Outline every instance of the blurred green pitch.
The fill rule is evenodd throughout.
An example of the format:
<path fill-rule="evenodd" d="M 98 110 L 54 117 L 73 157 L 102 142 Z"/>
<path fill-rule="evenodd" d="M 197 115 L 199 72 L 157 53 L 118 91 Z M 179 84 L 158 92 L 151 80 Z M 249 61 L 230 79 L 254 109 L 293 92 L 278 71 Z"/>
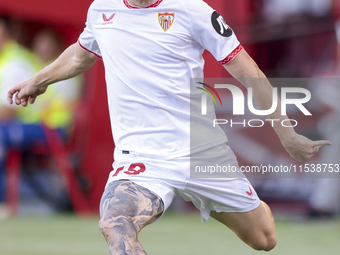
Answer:
<path fill-rule="evenodd" d="M 109 254 L 106 242 L 97 228 L 98 218 L 93 218 L 82 220 L 70 215 L 45 218 L 20 217 L 14 220 L 0 220 L 0 255 L 102 255 Z M 149 255 L 193 255 L 228 254 L 243 255 L 260 254 L 246 246 L 227 228 L 213 220 L 201 224 L 199 214 L 174 214 L 168 213 L 155 223 L 147 227 L 141 232 L 140 240 Z M 335 221 L 298 223 L 289 221 L 277 221 L 277 227 L 279 244 L 270 254 L 310 255 L 329 254 L 340 254 L 340 220 Z"/>

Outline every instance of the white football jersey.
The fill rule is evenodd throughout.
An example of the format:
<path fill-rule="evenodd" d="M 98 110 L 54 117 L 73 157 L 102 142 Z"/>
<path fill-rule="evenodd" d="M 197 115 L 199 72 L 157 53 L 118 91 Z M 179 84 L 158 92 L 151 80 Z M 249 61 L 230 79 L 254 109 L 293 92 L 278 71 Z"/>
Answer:
<path fill-rule="evenodd" d="M 154 4 L 146 8 L 139 8 L 131 6 L 127 0 L 95 0 L 89 8 L 86 26 L 78 41 L 81 47 L 102 59 L 104 63 L 107 86 L 109 109 L 114 140 L 116 147 L 121 151 L 127 151 L 148 157 L 173 158 L 188 155 L 194 151 L 200 151 L 226 142 L 227 138 L 221 128 L 212 129 L 212 119 L 216 118 L 213 110 L 204 116 L 190 116 L 190 107 L 197 107 L 200 113 L 201 97 L 197 96 L 197 103 L 190 103 L 190 95 L 194 90 L 199 95 L 204 92 L 191 86 L 190 78 L 203 78 L 204 61 L 202 54 L 206 48 L 222 64 L 228 63 L 243 49 L 233 32 L 225 23 L 224 19 L 220 15 L 204 2 L 200 0 L 159 0 Z M 190 139 L 190 126 L 199 128 L 197 134 Z M 211 99 L 210 105 L 214 105 Z"/>

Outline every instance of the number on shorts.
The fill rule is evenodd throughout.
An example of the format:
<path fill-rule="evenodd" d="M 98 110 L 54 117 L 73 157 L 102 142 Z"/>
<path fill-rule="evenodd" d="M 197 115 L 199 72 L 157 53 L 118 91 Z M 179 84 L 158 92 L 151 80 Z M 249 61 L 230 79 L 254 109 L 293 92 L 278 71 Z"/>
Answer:
<path fill-rule="evenodd" d="M 145 165 L 142 163 L 132 163 L 126 172 L 125 170 L 124 173 L 128 174 L 129 175 L 137 175 L 145 171 L 146 169 Z M 118 173 L 124 169 L 124 166 L 118 168 L 113 176 L 113 177 L 118 175 Z"/>
<path fill-rule="evenodd" d="M 113 177 L 118 175 L 118 173 L 124 169 L 124 165 L 123 167 L 118 168 L 113 176 Z"/>

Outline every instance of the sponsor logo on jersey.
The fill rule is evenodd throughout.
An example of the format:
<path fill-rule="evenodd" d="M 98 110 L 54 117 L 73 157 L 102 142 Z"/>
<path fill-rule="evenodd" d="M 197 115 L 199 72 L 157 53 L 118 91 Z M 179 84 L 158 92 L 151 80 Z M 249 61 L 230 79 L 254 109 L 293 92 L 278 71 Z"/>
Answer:
<path fill-rule="evenodd" d="M 110 24 L 114 23 L 112 21 L 112 20 L 116 14 L 117 13 L 113 13 L 111 16 L 107 17 L 105 13 L 102 13 L 102 17 L 104 22 L 103 25 Z"/>
<path fill-rule="evenodd" d="M 224 19 L 218 12 L 214 11 L 211 18 L 212 25 L 218 34 L 219 34 L 224 37 L 230 37 L 233 33 L 232 29 L 227 25 Z"/>
<path fill-rule="evenodd" d="M 163 29 L 165 32 L 170 28 L 174 21 L 175 15 L 175 13 L 171 13 L 165 12 L 167 13 L 158 13 L 158 20 L 160 25 Z"/>

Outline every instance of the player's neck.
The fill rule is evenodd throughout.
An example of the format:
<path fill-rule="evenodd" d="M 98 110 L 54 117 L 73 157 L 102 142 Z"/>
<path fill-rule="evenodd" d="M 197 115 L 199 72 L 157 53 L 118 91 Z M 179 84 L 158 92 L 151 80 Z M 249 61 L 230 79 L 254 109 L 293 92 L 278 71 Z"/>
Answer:
<path fill-rule="evenodd" d="M 129 4 L 132 6 L 144 8 L 149 6 L 155 3 L 158 0 L 128 0 Z"/>

